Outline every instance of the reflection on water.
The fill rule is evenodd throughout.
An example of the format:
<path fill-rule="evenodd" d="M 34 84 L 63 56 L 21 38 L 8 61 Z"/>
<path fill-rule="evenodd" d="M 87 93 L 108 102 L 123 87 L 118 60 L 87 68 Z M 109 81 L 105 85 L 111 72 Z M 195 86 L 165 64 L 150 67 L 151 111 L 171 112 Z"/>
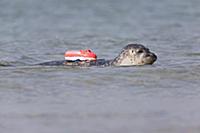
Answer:
<path fill-rule="evenodd" d="M 5 133 L 8 132 L 32 133 L 36 132 L 40 133 L 69 132 L 89 132 L 93 133 L 112 132 L 110 133 L 123 132 L 165 133 L 172 132 L 199 132 L 199 101 L 200 93 L 199 89 L 200 71 L 200 50 L 199 46 L 200 40 L 199 16 L 200 12 L 198 5 L 200 4 L 198 0 L 185 0 L 165 1 L 151 0 L 150 2 L 133 0 L 118 1 L 109 0 L 108 2 L 103 0 L 98 2 L 89 0 L 83 1 L 45 1 L 41 2 L 37 0 L 16 0 L 10 1 L 2 0 L 0 3 L 0 22 L 1 26 L 0 31 L 0 103 L 1 107 L 0 116 L 0 130 Z M 90 48 L 101 58 L 112 59 L 117 56 L 123 47 L 130 42 L 142 43 L 158 55 L 158 60 L 154 65 L 127 67 L 94 67 L 84 68 L 78 67 L 74 68 L 61 66 L 57 67 L 32 66 L 30 65 L 52 60 L 62 60 L 65 50 L 70 49 L 83 49 Z"/>

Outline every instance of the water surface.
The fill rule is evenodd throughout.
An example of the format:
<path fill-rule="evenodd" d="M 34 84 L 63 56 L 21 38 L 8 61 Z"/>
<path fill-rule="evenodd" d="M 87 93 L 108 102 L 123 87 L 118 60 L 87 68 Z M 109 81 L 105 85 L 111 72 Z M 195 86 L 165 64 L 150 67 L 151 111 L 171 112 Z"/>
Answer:
<path fill-rule="evenodd" d="M 120 133 L 124 132 L 129 133 L 177 133 L 200 132 L 200 110 L 199 106 L 200 90 L 200 8 L 199 9 L 200 1 L 196 0 L 149 0 L 148 2 L 144 0 L 103 0 L 99 1 L 87 0 L 61 0 L 57 1 L 49 0 L 45 0 L 41 1 L 37 0 L 0 0 L 0 65 L 0 104 L 1 108 L 0 113 L 0 131 L 6 133 L 14 132 L 27 133 L 64 133 L 68 132 L 73 133 L 101 133 L 105 132 L 114 133 Z M 157 62 L 153 66 L 131 67 L 112 67 L 100 68 L 96 67 L 86 68 L 28 66 L 25 64 L 32 64 L 46 61 L 63 59 L 63 54 L 66 49 L 81 49 L 90 48 L 101 58 L 111 59 L 115 57 L 125 45 L 131 42 L 136 43 L 141 43 L 148 47 L 157 54 L 158 58 Z M 4 67 L 10 64 L 17 66 L 15 67 Z"/>

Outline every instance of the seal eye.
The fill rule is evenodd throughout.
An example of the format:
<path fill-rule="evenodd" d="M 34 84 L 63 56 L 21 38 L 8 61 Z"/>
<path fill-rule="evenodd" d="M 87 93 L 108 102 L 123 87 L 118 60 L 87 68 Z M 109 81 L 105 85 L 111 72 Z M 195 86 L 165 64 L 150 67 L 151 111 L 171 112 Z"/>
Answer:
<path fill-rule="evenodd" d="M 137 53 L 143 53 L 143 50 L 138 50 Z"/>

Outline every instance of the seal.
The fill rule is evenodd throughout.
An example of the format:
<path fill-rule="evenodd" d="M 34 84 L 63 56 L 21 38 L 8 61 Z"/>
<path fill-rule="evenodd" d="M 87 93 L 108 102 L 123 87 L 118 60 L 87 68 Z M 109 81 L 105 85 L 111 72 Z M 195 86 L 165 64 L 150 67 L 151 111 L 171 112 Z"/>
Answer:
<path fill-rule="evenodd" d="M 112 60 L 98 59 L 94 61 L 79 61 L 81 60 L 73 61 L 62 60 L 60 61 L 53 61 L 36 64 L 36 65 L 51 66 L 83 66 L 87 67 L 92 66 L 103 66 L 101 67 L 110 66 L 127 66 L 146 65 L 150 65 L 154 63 L 157 59 L 157 56 L 142 44 L 128 44 L 128 45 L 124 47 L 118 56 Z"/>

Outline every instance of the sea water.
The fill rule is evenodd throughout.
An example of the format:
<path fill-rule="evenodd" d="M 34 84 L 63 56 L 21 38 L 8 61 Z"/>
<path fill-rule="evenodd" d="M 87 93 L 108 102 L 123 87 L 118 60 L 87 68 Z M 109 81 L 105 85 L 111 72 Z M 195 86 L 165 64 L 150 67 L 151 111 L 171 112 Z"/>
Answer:
<path fill-rule="evenodd" d="M 108 133 L 198 133 L 200 130 L 200 108 L 199 104 L 200 92 L 200 0 L 101 0 L 0 0 L 0 7 L 0 91 L 0 132 L 5 133 Z M 67 50 L 91 49 L 97 54 L 99 58 L 112 59 L 117 56 L 123 47 L 129 43 L 139 43 L 143 44 L 156 54 L 158 58 L 154 65 L 136 67 L 95 67 L 83 68 L 32 66 L 28 65 L 54 60 L 60 60 L 64 59 L 64 52 Z M 6 65 L 12 65 L 15 67 L 10 67 Z"/>

